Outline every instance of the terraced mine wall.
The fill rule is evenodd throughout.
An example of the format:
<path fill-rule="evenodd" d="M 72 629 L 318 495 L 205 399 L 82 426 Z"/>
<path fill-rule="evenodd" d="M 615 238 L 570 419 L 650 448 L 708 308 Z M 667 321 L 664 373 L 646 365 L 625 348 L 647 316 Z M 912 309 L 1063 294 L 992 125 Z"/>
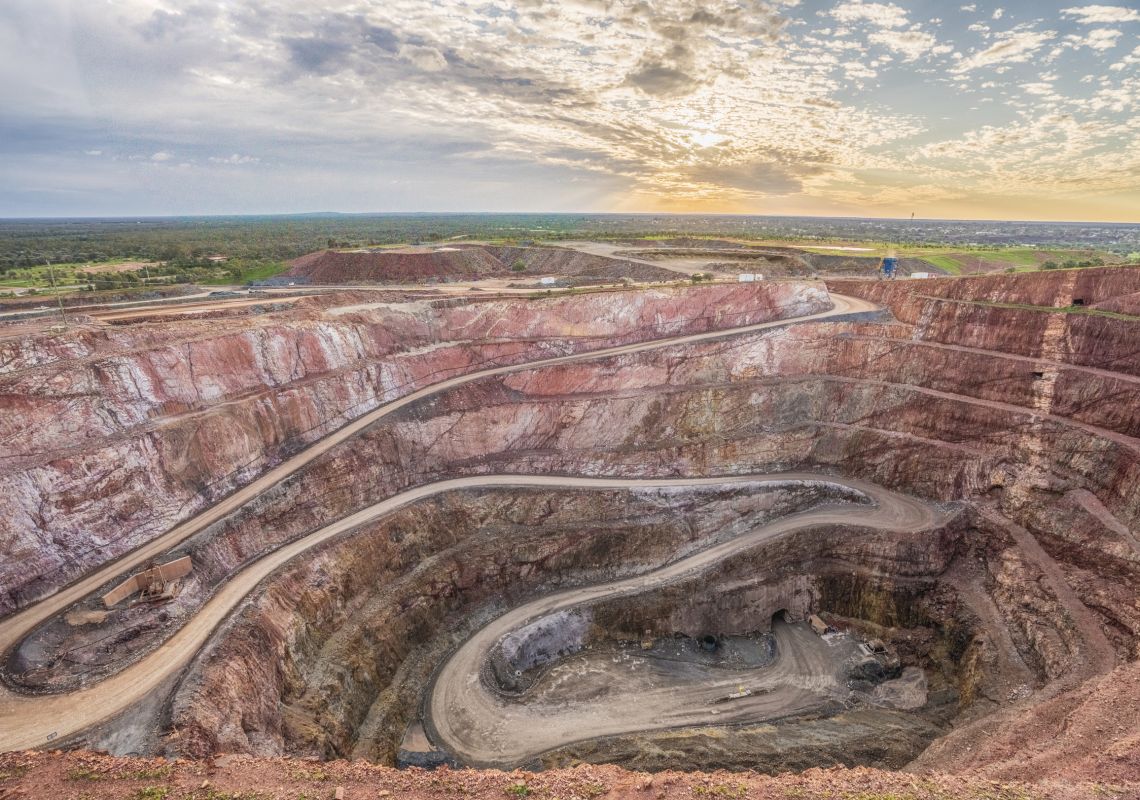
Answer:
<path fill-rule="evenodd" d="M 720 489 L 618 492 L 468 492 L 419 503 L 350 536 L 281 574 L 256 602 L 249 604 L 174 701 L 172 724 L 178 735 L 167 743 L 178 752 L 205 755 L 220 751 L 305 754 L 326 757 L 352 754 L 391 762 L 407 724 L 416 718 L 419 695 L 437 661 L 481 620 L 553 585 L 567 588 L 645 571 L 684 551 L 722 541 L 774 517 L 839 498 L 830 490 L 802 489 Z M 683 584 L 661 596 L 600 609 L 589 632 L 592 639 L 622 637 L 623 621 L 652 619 L 655 635 L 670 635 L 689 627 L 698 632 L 766 631 L 772 615 L 801 595 L 800 607 L 813 607 L 857 566 L 870 583 L 858 595 L 884 609 L 919 607 L 908 579 L 927 577 L 926 594 L 959 545 L 961 532 L 948 527 L 940 534 L 899 542 L 888 536 L 816 529 L 756 550 L 754 555 L 709 576 L 697 596 L 734 605 L 734 616 L 720 621 L 655 617 L 695 587 Z M 972 640 L 971 619 L 938 613 L 926 616 L 910 613 L 908 635 L 937 622 L 956 639 L 930 634 L 908 657 L 925 656 L 951 697 L 957 697 L 958 658 Z M 913 722 L 926 736 L 900 735 L 891 748 L 913 757 L 938 729 L 929 723 Z M 752 591 L 721 591 L 748 574 Z M 711 765 L 739 766 L 747 756 L 739 752 Z M 782 574 L 770 590 L 756 589 L 761 578 Z M 879 614 L 883 624 L 898 625 L 900 618 Z M 810 747 L 800 745 L 798 758 L 811 760 Z M 847 763 L 863 760 L 856 747 Z M 900 561 L 907 564 L 906 574 L 896 574 Z"/>
<path fill-rule="evenodd" d="M 1140 730 L 1133 725 L 1106 743 L 1082 722 L 1072 731 L 1049 721 L 1107 715 L 1114 685 L 1137 686 L 1140 626 L 1135 587 L 1140 584 L 1140 449 L 1136 420 L 1135 321 L 995 305 L 929 294 L 933 282 L 834 282 L 835 290 L 883 299 L 895 320 L 818 322 L 481 379 L 403 408 L 331 450 L 205 533 L 194 546 L 213 581 L 262 552 L 407 488 L 445 477 L 499 473 L 611 476 L 696 476 L 769 473 L 796 468 L 857 477 L 962 509 L 954 526 L 929 538 L 854 535 L 846 527 L 791 541 L 715 576 L 719 583 L 741 582 L 740 603 L 761 631 L 773 607 L 828 612 L 885 639 L 940 683 L 942 710 L 925 717 L 885 717 L 858 711 L 749 731 L 731 748 L 717 732 L 688 731 L 577 745 L 549 757 L 552 764 L 579 757 L 656 768 L 670 752 L 679 764 L 742 764 L 745 757 L 779 768 L 836 763 L 849 751 L 863 763 L 900 767 L 937 736 L 911 767 L 956 767 L 1010 775 L 1012 731 L 1040 750 L 1033 777 L 1060 774 L 1063 757 L 1114 775 Z M 457 496 L 414 505 L 294 563 L 265 582 L 214 638 L 173 697 L 161 747 L 172 753 L 248 752 L 390 757 L 434 669 L 452 646 L 498 611 L 534 594 L 651 565 L 716 530 L 731 530 L 739 497 L 682 507 L 631 502 L 638 526 L 624 518 L 628 494 L 518 493 Z M 690 610 L 666 592 L 608 609 L 598 634 L 625 636 L 648 624 L 688 632 L 732 611 L 733 596 L 704 598 Z M 1019 276 L 997 276 L 975 282 L 976 296 L 1066 297 L 1064 289 L 1018 288 Z M 787 556 L 786 582 L 762 587 L 748 577 Z M 745 507 L 738 524 L 749 526 L 773 510 Z M 876 757 L 868 743 L 883 741 L 886 730 L 893 743 Z"/>
<path fill-rule="evenodd" d="M 908 595 L 895 587 L 888 597 L 874 577 L 858 580 L 838 575 L 816 582 L 818 594 L 843 612 L 893 625 L 914 622 L 915 597 L 928 598 L 944 619 L 956 619 L 946 608 L 968 606 L 965 616 L 990 633 L 979 638 L 956 636 L 955 652 L 974 665 L 956 690 L 989 711 L 1005 702 L 994 675 L 1016 673 L 1028 688 L 1071 684 L 1134 657 L 1140 628 L 1134 606 L 1138 559 L 1134 531 L 1140 523 L 1140 475 L 1134 418 L 1103 404 L 1081 403 L 1078 392 L 1111 386 L 1135 389 L 1131 374 L 1080 365 L 1091 358 L 1089 339 L 1074 338 L 1056 362 L 1017 352 L 1040 346 L 1022 326 L 981 342 L 954 338 L 954 326 L 935 316 L 908 322 L 895 323 L 821 323 L 578 365 L 533 370 L 456 389 L 369 431 L 348 451 L 332 453 L 265 507 L 227 525 L 225 535 L 243 539 L 257 529 L 294 524 L 298 531 L 402 486 L 444 475 L 518 471 L 597 475 L 720 474 L 807 467 L 834 470 L 934 499 L 967 499 L 979 505 L 960 541 L 970 556 L 931 568 L 947 589 L 929 585 Z M 229 659 L 219 651 L 202 669 L 195 691 L 204 709 L 182 702 L 184 726 L 210 706 L 234 703 L 221 676 Z M 326 739 L 307 723 L 313 752 L 342 752 L 352 737 L 353 723 Z M 1056 370 L 1049 412 L 1042 413 L 1041 371 Z M 331 489 L 316 505 L 300 489 L 308 481 Z M 990 324 L 1018 325 L 1018 320 L 993 307 Z M 216 745 L 204 737 L 202 747 L 253 747 L 238 737 Z M 615 629 L 633 628 L 656 614 L 648 611 Z M 970 737 L 969 723 L 940 752 Z M 248 648 L 256 635 L 225 638 Z M 289 746 L 284 733 L 265 750 Z"/>
<path fill-rule="evenodd" d="M 929 296 L 978 302 L 1001 303 L 1048 307 L 1070 307 L 1077 299 L 1089 308 L 1119 297 L 1140 292 L 1140 265 L 1129 267 L 1112 267 L 1041 271 L 1027 273 L 928 279 L 918 283 L 894 281 L 856 281 L 837 278 L 827 280 L 828 285 L 835 291 L 876 300 L 897 309 L 906 298 Z"/>
<path fill-rule="evenodd" d="M 0 473 L 8 490 L 0 499 L 0 545 L 8 556 L 0 566 L 0 613 L 14 609 L 85 571 L 139 545 L 236 488 L 295 451 L 378 406 L 431 383 L 476 370 L 671 335 L 706 331 L 825 310 L 829 301 L 820 287 L 807 284 L 716 286 L 483 302 L 453 301 L 337 305 L 336 298 L 325 298 L 301 311 L 241 319 L 130 326 L 0 342 L 0 394 L 10 412 L 0 417 Z"/>

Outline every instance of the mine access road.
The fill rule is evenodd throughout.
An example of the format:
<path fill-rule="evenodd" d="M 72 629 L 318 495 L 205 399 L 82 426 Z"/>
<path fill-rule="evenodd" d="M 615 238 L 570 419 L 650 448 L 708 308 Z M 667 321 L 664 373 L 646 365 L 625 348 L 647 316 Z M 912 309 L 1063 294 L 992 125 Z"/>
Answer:
<path fill-rule="evenodd" d="M 708 479 L 647 479 L 635 480 L 509 475 L 493 475 L 440 481 L 407 490 L 317 530 L 261 558 L 235 573 L 189 621 L 157 649 L 116 675 L 68 694 L 40 696 L 22 695 L 0 686 L 0 752 L 48 746 L 114 717 L 137 703 L 170 677 L 178 674 L 205 644 L 214 630 L 258 583 L 293 558 L 318 545 L 411 502 L 446 491 L 509 486 L 539 486 L 607 488 L 698 485 L 757 480 L 757 476 Z M 338 445 L 356 435 L 386 415 L 445 390 L 491 376 L 723 338 L 795 324 L 878 310 L 876 304 L 832 293 L 833 308 L 820 313 L 701 333 L 670 337 L 488 369 L 445 380 L 409 394 L 364 415 L 318 441 L 210 507 L 139 548 L 0 622 L 0 653 L 7 654 L 35 627 L 59 614 L 115 578 L 160 557 L 190 537 L 233 512 Z"/>
<path fill-rule="evenodd" d="M 848 695 L 832 649 L 804 627 L 774 622 L 778 658 L 774 664 L 746 671 L 709 668 L 674 671 L 646 669 L 635 671 L 621 665 L 581 679 L 591 689 L 577 692 L 570 702 L 564 692 L 527 692 L 519 698 L 495 690 L 485 668 L 491 652 L 508 634 L 557 614 L 623 596 L 636 595 L 700 573 L 736 555 L 797 530 L 814 526 L 841 525 L 856 528 L 914 532 L 937 528 L 948 520 L 947 514 L 934 505 L 863 481 L 804 473 L 789 474 L 668 482 L 640 481 L 604 482 L 564 479 L 567 486 L 703 485 L 754 482 L 759 486 L 792 483 L 830 485 L 853 490 L 869 499 L 873 505 L 830 505 L 780 518 L 736 537 L 641 575 L 541 597 L 505 613 L 467 639 L 439 670 L 426 702 L 425 726 L 431 736 L 451 754 L 469 766 L 512 768 L 556 747 L 605 736 L 678 727 L 761 721 L 797 714 Z M 723 704 L 713 704 L 742 686 L 755 692 Z"/>

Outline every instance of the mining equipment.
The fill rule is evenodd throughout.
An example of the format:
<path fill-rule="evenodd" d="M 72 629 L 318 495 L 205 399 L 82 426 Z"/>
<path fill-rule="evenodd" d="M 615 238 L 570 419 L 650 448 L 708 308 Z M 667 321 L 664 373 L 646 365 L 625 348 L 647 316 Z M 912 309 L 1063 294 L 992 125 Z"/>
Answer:
<path fill-rule="evenodd" d="M 887 256 L 882 258 L 879 266 L 878 277 L 880 280 L 884 279 L 891 280 L 895 279 L 898 266 L 898 258 L 894 256 Z"/>
<path fill-rule="evenodd" d="M 709 704 L 718 704 L 746 698 L 753 695 L 754 691 L 741 685 L 735 690 L 737 691 L 712 699 Z"/>
<path fill-rule="evenodd" d="M 809 616 L 808 621 L 811 628 L 817 635 L 822 636 L 829 633 L 835 633 L 836 629 L 828 624 L 821 618 L 817 615 L 813 614 Z"/>
<path fill-rule="evenodd" d="M 102 597 L 105 608 L 111 608 L 136 593 L 141 596 L 134 602 L 157 603 L 169 602 L 176 596 L 181 584 L 181 580 L 193 570 L 192 560 L 188 555 L 161 565 L 152 561 L 143 571 L 131 576 Z"/>

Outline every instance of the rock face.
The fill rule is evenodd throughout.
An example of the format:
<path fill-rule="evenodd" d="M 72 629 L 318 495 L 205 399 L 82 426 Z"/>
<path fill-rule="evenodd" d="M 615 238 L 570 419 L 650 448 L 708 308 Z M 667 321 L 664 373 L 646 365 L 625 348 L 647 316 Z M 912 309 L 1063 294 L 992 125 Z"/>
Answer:
<path fill-rule="evenodd" d="M 830 302 L 818 284 L 754 286 L 716 286 L 483 302 L 452 300 L 404 303 L 358 303 L 329 296 L 298 311 L 247 318 L 130 326 L 0 342 L 0 390 L 7 412 L 0 419 L 0 472 L 6 489 L 0 505 L 0 615 L 137 546 L 237 487 L 289 454 L 381 404 L 438 381 L 480 369 L 666 336 L 711 330 L 825 310 Z"/>
<path fill-rule="evenodd" d="M 836 763 L 838 750 L 861 753 L 860 762 L 896 767 L 940 736 L 912 768 L 960 767 L 1010 779 L 1065 776 L 1068 759 L 1136 780 L 1128 748 L 1140 733 L 1136 707 L 1105 675 L 1132 682 L 1140 649 L 1140 354 L 1140 322 L 1122 314 L 1073 312 L 1074 301 L 1100 308 L 1140 291 L 1140 269 L 1109 269 L 924 281 L 831 281 L 831 290 L 882 302 L 894 318 L 815 322 L 482 378 L 410 404 L 337 446 L 189 543 L 202 565 L 202 593 L 248 559 L 409 487 L 455 476 L 501 473 L 634 476 L 709 476 L 802 470 L 843 474 L 954 506 L 956 522 L 936 536 L 858 535 L 845 528 L 785 539 L 716 573 L 714 593 L 683 586 L 599 608 L 586 635 L 689 634 L 717 620 L 737 630 L 763 630 L 763 613 L 830 611 L 832 620 L 887 640 L 910 664 L 925 667 L 935 697 L 925 717 L 844 717 L 778 732 L 749 730 L 744 749 L 711 745 L 705 733 L 665 734 L 573 748 L 550 759 L 615 759 L 656 769 L 671 749 L 694 764 L 705 747 L 729 767 L 763 751 L 771 768 Z M 20 560 L 3 575 L 10 609 L 46 587 L 26 580 L 97 546 L 90 564 L 144 540 L 204 503 L 346 419 L 415 387 L 499 359 L 515 363 L 564 352 L 811 311 L 826 303 L 817 288 L 796 284 L 748 284 L 602 298 L 401 305 L 333 300 L 256 322 L 216 323 L 197 338 L 142 328 L 27 344 L 0 355 L 26 430 L 55 415 L 66 449 L 42 459 L 33 445 L 12 454 L 3 546 Z M 570 492 L 459 493 L 408 507 L 311 554 L 266 581 L 216 635 L 173 695 L 162 748 L 172 752 L 392 756 L 437 663 L 482 620 L 535 593 L 649 568 L 677 553 L 819 498 L 707 492 L 662 496 Z M 1095 719 L 1114 701 L 1125 705 L 1109 755 L 1095 753 Z M 1016 751 L 1020 727 L 1030 730 L 1035 756 L 1021 760 Z M 877 761 L 866 732 L 894 730 Z"/>
<path fill-rule="evenodd" d="M 281 576 L 269 593 L 247 608 L 225 640 L 207 657 L 209 666 L 177 696 L 173 714 L 179 738 L 169 743 L 180 751 L 202 755 L 218 751 L 297 752 L 326 756 L 355 754 L 391 759 L 436 655 L 463 638 L 470 625 L 469 612 L 484 606 L 501 609 L 549 585 L 579 586 L 646 570 L 676 555 L 828 497 L 815 491 L 709 490 L 697 491 L 464 493 L 417 505 L 362 530 Z M 752 609 L 764 625 L 778 606 Z M 280 659 L 264 660 L 265 648 L 283 655 Z M 223 689 L 218 669 L 229 675 Z M 325 690 L 336 684 L 335 697 Z"/>
<path fill-rule="evenodd" d="M 570 474 L 717 474 L 810 467 L 832 469 L 940 500 L 970 500 L 979 508 L 957 544 L 924 567 L 946 590 L 928 584 L 915 594 L 900 593 L 902 586 L 817 578 L 806 581 L 803 609 L 828 607 L 891 629 L 905 628 L 921 617 L 946 621 L 963 608 L 955 658 L 970 666 L 958 676 L 957 691 L 977 701 L 963 711 L 963 731 L 940 742 L 941 753 L 969 740 L 973 716 L 1058 692 L 1133 656 L 1140 632 L 1133 610 L 1138 552 L 1132 531 L 1140 524 L 1140 467 L 1133 404 L 1120 409 L 1081 401 L 1080 392 L 1136 388 L 1131 373 L 1087 366 L 1103 353 L 1129 355 L 1127 321 L 941 300 L 917 300 L 901 294 L 891 302 L 899 323 L 821 323 L 577 365 L 535 369 L 458 388 L 367 432 L 343 452 L 333 452 L 272 504 L 241 522 L 249 537 L 260 527 L 290 523 L 283 510 L 296 506 L 304 481 L 340 488 L 328 502 L 346 511 L 413 481 L 473 472 L 564 472 Z M 274 730 L 272 740 L 243 738 L 206 746 L 270 752 L 345 752 L 337 742 L 353 725 L 331 737 L 309 710 L 299 739 L 275 722 L 275 703 L 293 695 L 287 690 L 258 704 L 269 716 L 246 728 Z M 221 670 L 233 660 L 218 649 L 204 665 L 193 695 L 181 702 L 183 729 L 212 730 L 213 721 L 195 725 L 200 709 L 230 707 L 233 673 Z M 670 629 L 726 612 L 679 603 L 679 595 L 612 612 L 612 623 L 630 634 L 653 618 Z M 252 611 L 225 640 L 257 657 L 249 642 L 296 639 L 279 627 L 300 615 L 290 599 L 293 589 L 277 594 L 280 609 Z M 1072 331 L 1090 323 L 1105 324 L 1109 338 L 1067 335 L 1062 349 L 1041 341 L 1054 318 Z M 393 698 L 410 694 L 399 680 L 376 693 L 388 710 L 372 717 L 403 722 Z M 913 548 L 879 571 L 897 578 L 924 563 Z M 812 574 L 810 550 L 796 545 L 803 574 Z M 914 598 L 943 597 L 916 617 Z M 962 313 L 981 314 L 984 322 L 962 327 Z M 776 583 L 769 604 L 790 602 Z M 313 525 L 332 508 L 293 524 Z M 846 563 L 872 562 L 866 551 Z"/>

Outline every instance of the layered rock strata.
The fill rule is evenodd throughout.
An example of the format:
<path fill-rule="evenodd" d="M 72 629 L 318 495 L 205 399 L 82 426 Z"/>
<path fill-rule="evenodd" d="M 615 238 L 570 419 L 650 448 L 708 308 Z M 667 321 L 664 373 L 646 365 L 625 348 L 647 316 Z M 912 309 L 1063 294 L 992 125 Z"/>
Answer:
<path fill-rule="evenodd" d="M 1140 726 L 1129 704 L 1107 749 L 1082 741 L 1092 728 L 1084 723 L 1120 695 L 1111 681 L 1134 682 L 1140 626 L 1136 605 L 1140 551 L 1140 368 L 1136 319 L 1080 310 L 1135 293 L 1136 269 L 940 281 L 832 283 L 833 289 L 887 304 L 894 321 L 821 322 L 483 378 L 408 406 L 325 453 L 273 490 L 204 532 L 199 545 L 206 574 L 222 577 L 238 563 L 408 487 L 453 476 L 505 473 L 630 476 L 755 474 L 796 468 L 850 475 L 933 500 L 962 503 L 960 521 L 946 538 L 917 542 L 902 536 L 849 540 L 842 529 L 765 554 L 788 571 L 752 586 L 753 617 L 799 595 L 797 610 L 832 610 L 834 620 L 889 640 L 910 662 L 941 678 L 955 726 L 911 766 L 917 770 L 948 763 L 1007 777 L 1025 766 L 1010 753 L 1022 725 L 1037 753 L 1035 778 L 1063 772 L 1050 754 L 1128 774 L 1126 759 Z M 435 664 L 480 620 L 535 592 L 648 566 L 676 551 L 761 519 L 753 495 L 706 501 L 666 520 L 635 504 L 646 525 L 613 522 L 620 501 L 573 493 L 539 500 L 525 494 L 464 496 L 410 507 L 310 556 L 268 580 L 218 634 L 175 697 L 164 746 L 173 752 L 352 753 L 390 759 Z M 697 627 L 730 611 L 731 592 L 722 601 L 661 595 L 614 609 L 602 627 L 616 637 Z M 709 737 L 690 731 L 667 739 L 652 736 L 552 755 L 552 764 L 571 757 L 620 758 L 651 767 L 653 749 L 687 739 L 686 758 L 698 758 Z M 805 766 L 813 757 L 750 732 L 748 740 L 778 763 Z M 744 560 L 717 577 L 730 584 L 765 572 L 762 564 Z M 920 744 L 944 730 L 945 718 L 931 717 L 923 734 L 898 722 Z M 901 745 L 871 764 L 897 766 L 915 750 Z M 26 358 L 50 362 L 63 348 L 45 347 Z M 41 508 L 46 494 L 29 493 L 21 508 Z M 801 739 L 845 723 L 798 728 Z M 874 722 L 852 716 L 847 730 L 871 730 Z M 509 331 L 500 318 L 483 335 Z"/>
<path fill-rule="evenodd" d="M 712 330 L 825 310 L 828 300 L 821 288 L 801 283 L 759 287 L 721 286 L 483 302 L 457 300 L 339 304 L 333 296 L 298 310 L 251 319 L 140 325 L 0 341 L 0 393 L 9 412 L 0 418 L 0 473 L 8 490 L 0 499 L 0 545 L 8 556 L 0 566 L 0 613 L 10 611 L 154 537 L 310 443 L 384 403 L 441 380 L 485 368 L 668 336 Z"/>

